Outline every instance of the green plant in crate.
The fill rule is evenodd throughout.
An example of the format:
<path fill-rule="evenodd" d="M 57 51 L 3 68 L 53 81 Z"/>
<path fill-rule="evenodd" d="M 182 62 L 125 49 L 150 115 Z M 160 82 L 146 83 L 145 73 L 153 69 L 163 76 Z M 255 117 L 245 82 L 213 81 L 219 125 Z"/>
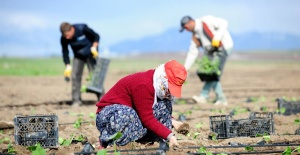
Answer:
<path fill-rule="evenodd" d="M 217 73 L 215 74 L 220 75 L 221 73 L 221 72 L 218 67 L 220 62 L 218 58 L 217 57 L 212 60 L 210 60 L 208 56 L 203 56 L 200 60 L 196 61 L 198 62 L 198 71 L 199 73 L 212 74 Z"/>

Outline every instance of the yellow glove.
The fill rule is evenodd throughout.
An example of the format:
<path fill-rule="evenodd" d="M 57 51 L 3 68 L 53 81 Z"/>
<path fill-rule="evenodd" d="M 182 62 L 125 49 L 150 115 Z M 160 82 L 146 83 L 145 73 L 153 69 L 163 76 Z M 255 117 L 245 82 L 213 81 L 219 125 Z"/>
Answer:
<path fill-rule="evenodd" d="M 95 59 L 98 55 L 98 52 L 96 47 L 92 46 L 91 49 L 90 49 L 93 56 Z"/>
<path fill-rule="evenodd" d="M 72 68 L 70 65 L 67 65 L 65 71 L 64 69 L 64 74 L 66 81 L 70 81 L 69 80 L 71 76 Z"/>
<path fill-rule="evenodd" d="M 220 45 L 220 41 L 218 40 L 213 39 L 212 42 L 212 46 L 215 47 L 219 47 Z"/>

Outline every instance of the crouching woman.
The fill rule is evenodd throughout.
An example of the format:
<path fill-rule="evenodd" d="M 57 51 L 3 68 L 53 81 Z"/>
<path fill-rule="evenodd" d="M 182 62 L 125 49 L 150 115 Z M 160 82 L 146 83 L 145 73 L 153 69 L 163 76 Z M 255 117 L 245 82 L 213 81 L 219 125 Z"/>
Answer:
<path fill-rule="evenodd" d="M 183 65 L 182 65 L 175 60 L 171 60 L 163 64 L 159 65 L 156 69 L 152 69 L 144 72 L 140 72 L 126 76 L 118 81 L 102 98 L 96 105 L 98 107 L 97 112 L 96 126 L 100 132 L 99 140 L 102 147 L 106 147 L 113 144 L 113 141 L 108 138 L 118 132 L 122 132 L 122 137 L 116 140 L 115 143 L 120 146 L 126 145 L 131 142 L 143 139 L 151 139 L 155 141 L 162 142 L 169 141 L 169 146 L 177 146 L 179 145 L 174 134 L 171 131 L 172 126 L 176 121 L 172 119 L 172 102 L 174 102 L 174 97 L 181 97 L 181 91 L 183 83 L 186 79 L 187 73 Z"/>

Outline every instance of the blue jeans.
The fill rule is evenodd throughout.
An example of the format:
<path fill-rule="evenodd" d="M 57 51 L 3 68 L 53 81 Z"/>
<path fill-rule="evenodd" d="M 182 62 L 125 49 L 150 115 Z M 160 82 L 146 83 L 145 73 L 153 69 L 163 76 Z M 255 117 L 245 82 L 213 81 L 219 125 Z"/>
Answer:
<path fill-rule="evenodd" d="M 201 92 L 200 95 L 201 96 L 205 98 L 208 98 L 210 90 L 211 90 L 212 88 L 216 95 L 216 100 L 219 101 L 226 101 L 226 97 L 224 93 L 221 85 L 220 80 L 218 81 L 214 81 L 204 82 L 204 84 Z M 228 56 L 228 52 L 225 49 L 221 48 L 223 49 L 219 51 L 214 53 L 214 55 L 210 55 L 206 53 L 204 54 L 211 58 L 218 57 L 220 61 L 219 68 L 221 72 L 221 75 L 220 74 L 219 79 L 221 79 L 221 76 L 223 72 L 224 67 Z"/>

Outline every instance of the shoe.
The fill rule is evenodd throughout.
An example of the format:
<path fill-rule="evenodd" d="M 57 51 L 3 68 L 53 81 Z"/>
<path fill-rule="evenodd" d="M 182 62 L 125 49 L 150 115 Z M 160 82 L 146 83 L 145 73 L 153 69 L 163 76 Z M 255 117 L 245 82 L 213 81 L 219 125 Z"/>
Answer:
<path fill-rule="evenodd" d="M 228 104 L 228 102 L 226 101 L 216 100 L 218 101 L 214 102 L 214 105 L 217 105 L 215 106 L 219 105 L 223 105 L 227 106 Z"/>
<path fill-rule="evenodd" d="M 207 99 L 201 96 L 193 96 L 192 98 L 196 103 L 205 104 L 207 103 Z"/>
<path fill-rule="evenodd" d="M 83 103 L 80 101 L 75 101 L 70 105 L 73 107 L 78 107 L 82 105 Z"/>

